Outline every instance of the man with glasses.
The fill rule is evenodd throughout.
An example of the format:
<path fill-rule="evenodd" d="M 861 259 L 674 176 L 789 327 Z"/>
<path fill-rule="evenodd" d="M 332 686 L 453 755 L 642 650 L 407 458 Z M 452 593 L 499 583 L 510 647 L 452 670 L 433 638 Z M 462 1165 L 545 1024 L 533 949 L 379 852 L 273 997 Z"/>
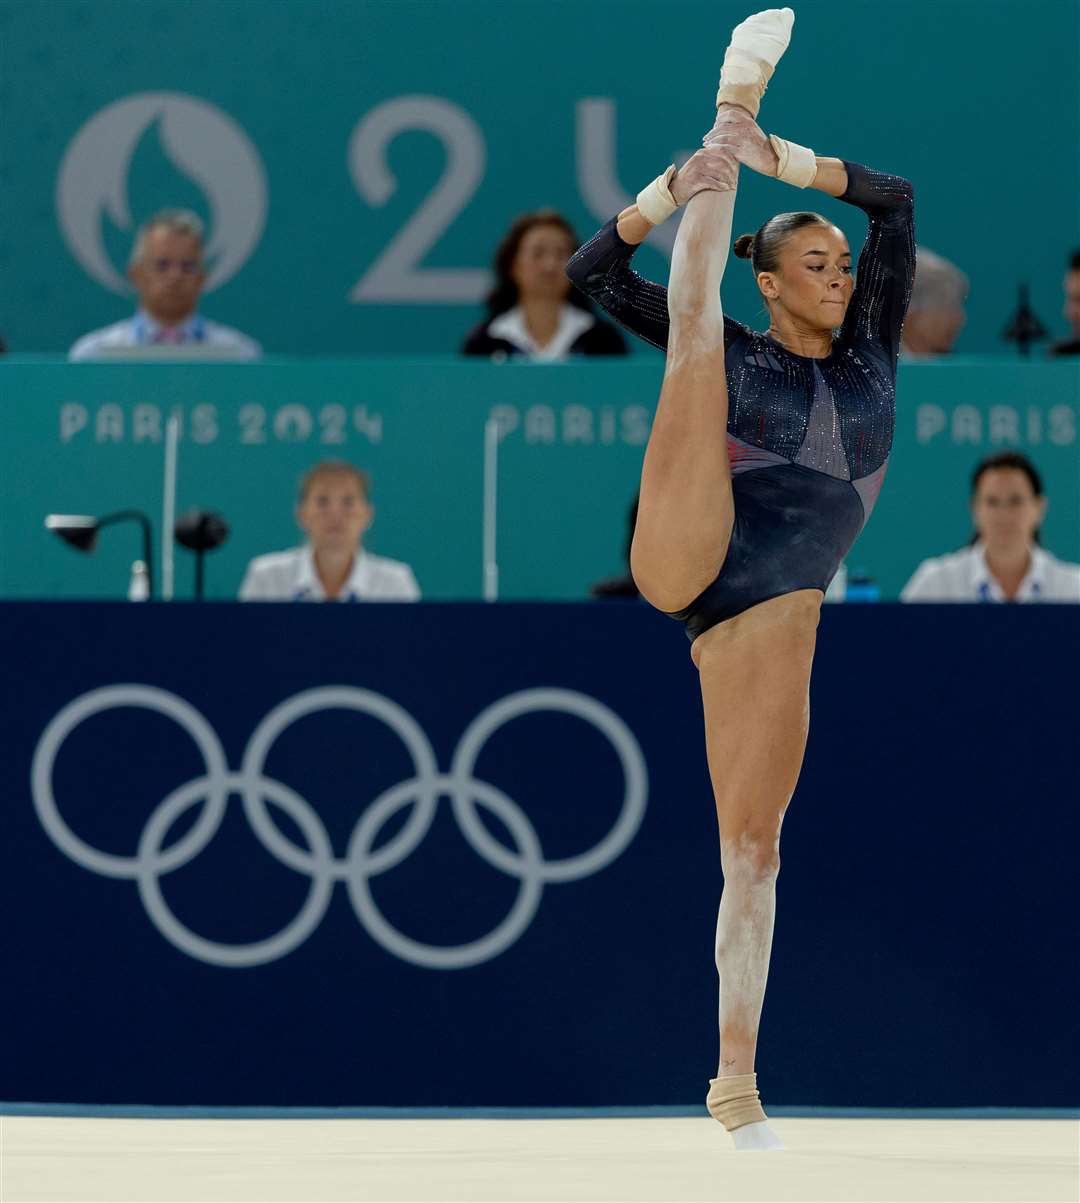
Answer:
<path fill-rule="evenodd" d="M 139 296 L 139 308 L 134 316 L 82 336 L 69 351 L 70 360 L 82 360 L 128 353 L 139 348 L 183 346 L 185 358 L 205 347 L 208 358 L 253 359 L 262 355 L 260 345 L 237 330 L 204 319 L 196 310 L 206 277 L 203 259 L 203 223 L 193 212 L 182 210 L 161 210 L 138 229 L 127 273 Z"/>

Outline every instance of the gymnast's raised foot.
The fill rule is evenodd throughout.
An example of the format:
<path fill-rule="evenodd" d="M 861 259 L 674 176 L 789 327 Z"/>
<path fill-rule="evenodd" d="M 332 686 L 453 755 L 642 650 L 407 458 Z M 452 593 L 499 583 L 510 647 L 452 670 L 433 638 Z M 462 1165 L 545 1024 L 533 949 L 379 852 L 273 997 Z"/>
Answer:
<path fill-rule="evenodd" d="M 757 118 L 760 102 L 777 64 L 789 45 L 795 15 L 791 8 L 765 10 L 752 15 L 735 27 L 725 54 L 716 99 L 717 108 L 723 103 L 739 104 Z"/>

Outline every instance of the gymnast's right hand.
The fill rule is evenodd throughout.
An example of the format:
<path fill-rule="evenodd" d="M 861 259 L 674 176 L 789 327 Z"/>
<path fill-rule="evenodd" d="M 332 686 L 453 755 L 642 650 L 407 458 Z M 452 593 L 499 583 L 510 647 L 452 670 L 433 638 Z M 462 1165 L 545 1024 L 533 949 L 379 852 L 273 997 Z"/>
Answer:
<path fill-rule="evenodd" d="M 720 147 L 705 147 L 692 155 L 676 173 L 670 184 L 671 195 L 678 205 L 682 206 L 693 196 L 699 192 L 708 190 L 723 191 L 733 191 L 737 186 L 739 163 L 729 151 Z"/>
<path fill-rule="evenodd" d="M 739 106 L 725 105 L 718 110 L 715 124 L 702 141 L 706 148 L 721 147 L 732 155 L 742 164 L 761 174 L 773 177 L 778 175 L 778 154 L 754 119 Z"/>

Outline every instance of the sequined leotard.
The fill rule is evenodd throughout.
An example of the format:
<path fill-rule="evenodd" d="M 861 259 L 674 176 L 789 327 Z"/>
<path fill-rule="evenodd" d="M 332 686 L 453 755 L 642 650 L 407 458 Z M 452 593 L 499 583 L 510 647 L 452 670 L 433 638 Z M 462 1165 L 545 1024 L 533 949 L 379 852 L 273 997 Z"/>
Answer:
<path fill-rule="evenodd" d="M 909 302 L 915 263 L 912 186 L 907 180 L 845 162 L 849 185 L 841 198 L 869 214 L 869 232 L 858 262 L 856 284 L 844 322 L 827 357 L 818 360 L 793 354 L 772 338 L 725 316 L 725 366 L 729 399 L 728 442 L 735 508 L 734 525 L 728 551 L 718 577 L 688 608 L 673 615 L 683 621 L 690 638 L 760 602 L 803 588 L 825 590 L 870 514 L 884 477 L 894 429 L 896 367 L 902 322 Z M 642 278 L 628 266 L 637 247 L 621 241 L 613 218 L 573 256 L 566 269 L 571 280 L 634 334 L 665 350 L 669 323 L 665 288 Z"/>

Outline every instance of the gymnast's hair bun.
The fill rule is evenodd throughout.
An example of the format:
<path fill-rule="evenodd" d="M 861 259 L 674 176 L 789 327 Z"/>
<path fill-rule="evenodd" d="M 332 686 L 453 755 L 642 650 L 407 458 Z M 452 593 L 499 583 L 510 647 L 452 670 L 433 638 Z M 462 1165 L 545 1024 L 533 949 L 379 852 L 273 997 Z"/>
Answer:
<path fill-rule="evenodd" d="M 744 234 L 736 240 L 733 247 L 734 253 L 739 259 L 751 259 L 754 251 L 754 236 L 749 234 Z"/>

